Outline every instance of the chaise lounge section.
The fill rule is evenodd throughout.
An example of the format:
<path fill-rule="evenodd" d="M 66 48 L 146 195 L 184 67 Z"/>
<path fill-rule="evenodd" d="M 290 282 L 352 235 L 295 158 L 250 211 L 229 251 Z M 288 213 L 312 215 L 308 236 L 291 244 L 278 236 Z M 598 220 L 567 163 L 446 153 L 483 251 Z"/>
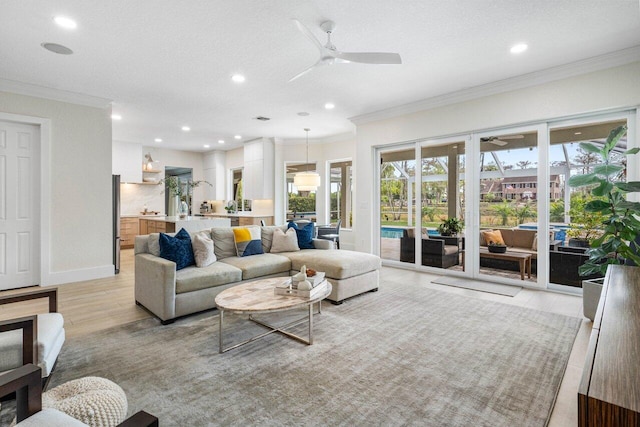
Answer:
<path fill-rule="evenodd" d="M 205 232 L 212 238 L 217 261 L 208 266 L 200 268 L 192 266 L 176 271 L 176 264 L 159 256 L 157 244 L 158 234 L 137 236 L 134 249 L 135 257 L 135 295 L 136 303 L 146 308 L 166 324 L 180 317 L 216 307 L 215 296 L 226 289 L 247 281 L 271 277 L 285 277 L 299 270 L 303 265 L 324 272 L 333 289 L 327 299 L 337 304 L 353 296 L 378 289 L 379 280 L 380 258 L 374 255 L 346 250 L 334 250 L 334 242 L 327 240 L 313 239 L 314 249 L 304 249 L 293 252 L 270 253 L 273 233 L 277 227 L 285 231 L 288 226 L 261 226 L 261 238 L 264 254 L 241 257 L 237 256 L 232 227 L 215 227 Z"/>

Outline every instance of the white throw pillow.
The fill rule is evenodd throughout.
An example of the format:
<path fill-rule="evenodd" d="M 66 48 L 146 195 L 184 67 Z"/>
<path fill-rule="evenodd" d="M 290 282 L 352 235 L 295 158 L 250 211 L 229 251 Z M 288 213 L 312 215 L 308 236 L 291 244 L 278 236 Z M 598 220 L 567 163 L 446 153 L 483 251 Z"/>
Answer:
<path fill-rule="evenodd" d="M 289 228 L 286 233 L 279 229 L 275 229 L 273 233 L 273 239 L 270 253 L 288 252 L 299 251 L 298 241 L 297 234 L 294 228 Z"/>
<path fill-rule="evenodd" d="M 193 237 L 192 241 L 192 245 L 195 261 L 197 267 L 205 267 L 211 264 L 217 260 L 214 251 L 214 243 L 212 239 L 206 235 L 202 233 L 198 233 Z"/>

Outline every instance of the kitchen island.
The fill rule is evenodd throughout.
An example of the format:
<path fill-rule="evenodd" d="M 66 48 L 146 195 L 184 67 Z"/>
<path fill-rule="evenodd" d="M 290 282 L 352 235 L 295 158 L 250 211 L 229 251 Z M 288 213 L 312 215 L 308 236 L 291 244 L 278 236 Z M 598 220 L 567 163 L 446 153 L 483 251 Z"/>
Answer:
<path fill-rule="evenodd" d="M 237 212 L 235 213 L 210 213 L 204 214 L 205 217 L 212 218 L 228 218 L 231 222 L 231 226 L 238 226 L 261 225 L 261 220 L 265 222 L 265 225 L 273 225 L 274 221 L 273 215 L 268 215 L 260 214 L 249 212 Z"/>
<path fill-rule="evenodd" d="M 200 216 L 190 216 L 182 218 L 178 216 L 150 217 L 148 216 L 143 218 L 139 218 L 139 234 L 142 235 L 161 232 L 166 233 L 172 233 L 178 231 L 182 228 L 191 233 L 215 227 L 227 227 L 231 226 L 231 220 L 228 218 L 216 218 Z"/>

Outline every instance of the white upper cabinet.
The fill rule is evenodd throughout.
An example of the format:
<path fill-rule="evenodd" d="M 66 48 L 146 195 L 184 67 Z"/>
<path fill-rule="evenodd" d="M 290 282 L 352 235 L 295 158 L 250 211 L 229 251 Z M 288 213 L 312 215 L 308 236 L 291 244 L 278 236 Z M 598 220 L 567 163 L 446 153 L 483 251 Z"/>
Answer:
<path fill-rule="evenodd" d="M 143 157 L 141 144 L 130 143 L 117 141 L 112 141 L 112 173 L 115 175 L 121 175 L 121 183 L 141 183 L 143 178 L 142 173 L 142 161 Z"/>
<path fill-rule="evenodd" d="M 244 198 L 253 200 L 270 199 L 274 198 L 274 182 L 275 178 L 274 169 L 274 160 L 275 156 L 274 147 L 274 142 L 265 138 L 255 140 L 244 143 L 244 157 L 243 186 Z"/>
<path fill-rule="evenodd" d="M 225 169 L 226 153 L 222 151 L 213 151 L 205 154 L 203 160 L 203 165 L 204 179 L 213 186 L 204 185 L 204 196 L 205 200 L 225 200 Z"/>

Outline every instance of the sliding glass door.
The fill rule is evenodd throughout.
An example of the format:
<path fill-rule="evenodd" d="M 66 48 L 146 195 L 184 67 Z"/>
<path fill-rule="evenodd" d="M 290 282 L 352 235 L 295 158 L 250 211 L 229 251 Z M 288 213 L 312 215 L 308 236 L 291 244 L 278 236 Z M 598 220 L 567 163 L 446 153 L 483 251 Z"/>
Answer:
<path fill-rule="evenodd" d="M 499 131 L 477 135 L 478 159 L 477 169 L 479 178 L 476 190 L 475 206 L 477 231 L 474 231 L 474 276 L 490 278 L 495 281 L 517 284 L 537 285 L 539 261 L 539 248 L 544 246 L 546 240 L 540 231 L 546 229 L 544 214 L 539 218 L 541 201 L 546 202 L 545 184 L 539 179 L 539 131 L 535 128 L 520 128 L 507 131 Z"/>

